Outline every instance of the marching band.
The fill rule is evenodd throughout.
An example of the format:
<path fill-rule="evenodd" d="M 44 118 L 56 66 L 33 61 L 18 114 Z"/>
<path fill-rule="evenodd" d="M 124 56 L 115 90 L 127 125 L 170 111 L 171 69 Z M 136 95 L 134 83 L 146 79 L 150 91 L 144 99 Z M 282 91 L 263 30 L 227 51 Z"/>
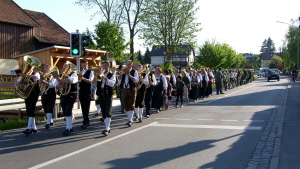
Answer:
<path fill-rule="evenodd" d="M 101 132 L 105 137 L 111 132 L 110 125 L 112 118 L 112 106 L 114 89 L 120 92 L 121 112 L 126 112 L 128 120 L 126 124 L 130 128 L 134 122 L 133 117 L 135 113 L 137 122 L 142 122 L 143 118 L 150 118 L 151 112 L 151 108 L 155 108 L 155 113 L 159 113 L 164 106 L 166 110 L 170 109 L 172 97 L 176 98 L 175 108 L 177 108 L 179 99 L 180 99 L 180 108 L 183 108 L 183 96 L 189 106 L 190 100 L 195 102 L 199 99 L 204 99 L 212 95 L 212 83 L 216 82 L 216 94 L 224 94 L 222 88 L 226 91 L 233 88 L 253 81 L 253 70 L 247 69 L 242 70 L 236 69 L 228 69 L 223 70 L 219 67 L 218 71 L 213 71 L 208 68 L 194 69 L 190 68 L 181 71 L 168 69 L 164 74 L 161 67 L 154 68 L 150 65 L 137 65 L 133 70 L 133 62 L 128 60 L 125 67 L 119 66 L 118 70 L 110 71 L 110 67 L 109 62 L 105 61 L 101 62 L 101 66 L 98 66 L 88 69 L 88 61 L 85 60 L 81 61 L 82 71 L 76 71 L 76 66 L 70 62 L 66 62 L 63 66 L 63 71 L 60 75 L 56 67 L 52 68 L 47 64 L 43 66 L 43 72 L 39 73 L 32 65 L 32 61 L 37 62 L 36 66 L 40 66 L 34 57 L 29 56 L 28 58 L 31 65 L 24 70 L 25 72 L 18 73 L 19 78 L 16 83 L 17 92 L 20 97 L 25 99 L 26 109 L 28 116 L 28 125 L 23 133 L 27 135 L 37 132 L 34 115 L 35 107 L 41 92 L 41 100 L 46 119 L 45 129 L 49 129 L 53 124 L 52 116 L 57 94 L 59 95 L 61 108 L 66 121 L 66 127 L 62 134 L 67 137 L 73 131 L 72 122 L 73 115 L 72 110 L 77 97 L 77 91 L 78 91 L 82 111 L 83 121 L 82 129 L 86 129 L 90 125 L 89 118 L 90 104 L 93 92 L 92 86 L 96 86 L 95 99 L 98 116 L 101 110 L 102 118 L 99 120 L 105 123 L 105 129 Z M 30 90 L 26 90 L 23 86 L 30 86 Z M 80 88 L 77 90 L 77 82 Z"/>

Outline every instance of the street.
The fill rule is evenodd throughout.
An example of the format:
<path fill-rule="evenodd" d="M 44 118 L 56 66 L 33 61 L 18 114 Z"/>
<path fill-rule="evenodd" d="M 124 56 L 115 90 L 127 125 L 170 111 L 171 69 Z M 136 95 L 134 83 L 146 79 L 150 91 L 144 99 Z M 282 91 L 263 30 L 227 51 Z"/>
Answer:
<path fill-rule="evenodd" d="M 288 89 L 291 85 L 288 77 L 281 77 L 280 81 L 268 81 L 264 78 L 260 78 L 251 83 L 226 91 L 221 95 L 216 95 L 214 91 L 212 96 L 188 105 L 184 104 L 183 108 L 176 108 L 151 115 L 149 119 L 144 119 L 142 123 L 136 123 L 130 128 L 124 125 L 127 119 L 126 114 L 121 114 L 118 107 L 114 107 L 110 134 L 106 137 L 102 136 L 103 124 L 91 114 L 91 126 L 87 129 L 81 129 L 82 118 L 77 118 L 73 125 L 74 131 L 68 138 L 61 135 L 65 125 L 63 120 L 56 121 L 54 126 L 47 131 L 42 123 L 38 125 L 39 133 L 26 136 L 22 134 L 23 128 L 7 131 L 0 133 L 0 168 L 75 168 L 81 169 L 86 168 L 173 168 L 190 169 L 194 168 L 237 169 L 254 167 L 277 168 L 279 164 L 279 156 L 276 156 L 276 152 L 279 147 L 276 139 L 282 128 L 280 113 L 284 112 Z"/>

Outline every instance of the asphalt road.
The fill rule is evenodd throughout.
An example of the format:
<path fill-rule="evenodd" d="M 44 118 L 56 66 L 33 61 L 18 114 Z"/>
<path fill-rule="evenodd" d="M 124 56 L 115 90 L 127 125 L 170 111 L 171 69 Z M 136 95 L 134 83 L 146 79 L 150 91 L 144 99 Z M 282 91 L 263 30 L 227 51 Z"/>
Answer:
<path fill-rule="evenodd" d="M 63 120 L 58 120 L 50 130 L 43 129 L 43 124 L 38 125 L 39 133 L 26 136 L 22 134 L 23 128 L 0 133 L 0 168 L 47 168 L 51 169 L 72 168 L 76 169 L 89 168 L 173 168 L 189 169 L 196 168 L 235 169 L 246 168 L 263 132 L 282 90 L 285 90 L 288 81 L 284 78 L 280 81 L 272 81 L 268 82 L 263 77 L 251 83 L 224 92 L 226 94 L 212 96 L 183 107 L 166 111 L 151 115 L 150 119 L 144 119 L 143 123 L 135 123 L 130 129 L 124 125 L 127 120 L 126 114 L 120 114 L 116 108 L 111 122 L 112 131 L 106 138 L 101 135 L 104 124 L 100 123 L 98 118 L 92 118 L 90 128 L 84 130 L 80 128 L 82 119 L 77 118 L 74 124 L 74 132 L 66 138 L 61 134 L 65 126 Z"/>

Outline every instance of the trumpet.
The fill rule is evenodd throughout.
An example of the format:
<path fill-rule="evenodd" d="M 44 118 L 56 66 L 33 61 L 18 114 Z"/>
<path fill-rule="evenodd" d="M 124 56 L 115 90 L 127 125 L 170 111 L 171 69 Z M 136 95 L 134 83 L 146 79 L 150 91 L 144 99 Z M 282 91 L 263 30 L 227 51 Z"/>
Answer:
<path fill-rule="evenodd" d="M 96 81 L 101 81 L 104 76 L 104 74 L 105 70 L 100 68 L 101 67 L 94 67 L 93 66 L 92 71 L 94 71 L 94 77 L 98 80 Z"/>
<path fill-rule="evenodd" d="M 47 82 L 49 82 L 52 74 L 52 72 L 56 71 L 59 72 L 59 70 L 55 65 L 54 68 L 50 71 L 46 73 L 42 76 L 42 80 L 43 79 Z M 44 83 L 43 82 L 40 86 L 40 89 L 41 93 L 45 93 L 49 90 L 49 86 L 48 86 Z"/>

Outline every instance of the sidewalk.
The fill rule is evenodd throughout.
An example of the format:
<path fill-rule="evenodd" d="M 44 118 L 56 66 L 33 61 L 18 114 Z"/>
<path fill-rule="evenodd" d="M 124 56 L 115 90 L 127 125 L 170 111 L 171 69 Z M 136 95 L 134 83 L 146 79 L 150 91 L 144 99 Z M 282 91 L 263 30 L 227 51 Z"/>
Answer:
<path fill-rule="evenodd" d="M 300 159 L 299 161 L 300 153 L 300 119 L 299 104 L 300 82 L 298 81 L 295 83 L 290 83 L 291 87 L 286 90 L 288 90 L 288 94 L 286 106 L 285 111 L 283 126 L 283 132 L 281 142 L 280 154 L 279 163 L 279 168 L 282 169 L 296 169 L 300 168 Z"/>

